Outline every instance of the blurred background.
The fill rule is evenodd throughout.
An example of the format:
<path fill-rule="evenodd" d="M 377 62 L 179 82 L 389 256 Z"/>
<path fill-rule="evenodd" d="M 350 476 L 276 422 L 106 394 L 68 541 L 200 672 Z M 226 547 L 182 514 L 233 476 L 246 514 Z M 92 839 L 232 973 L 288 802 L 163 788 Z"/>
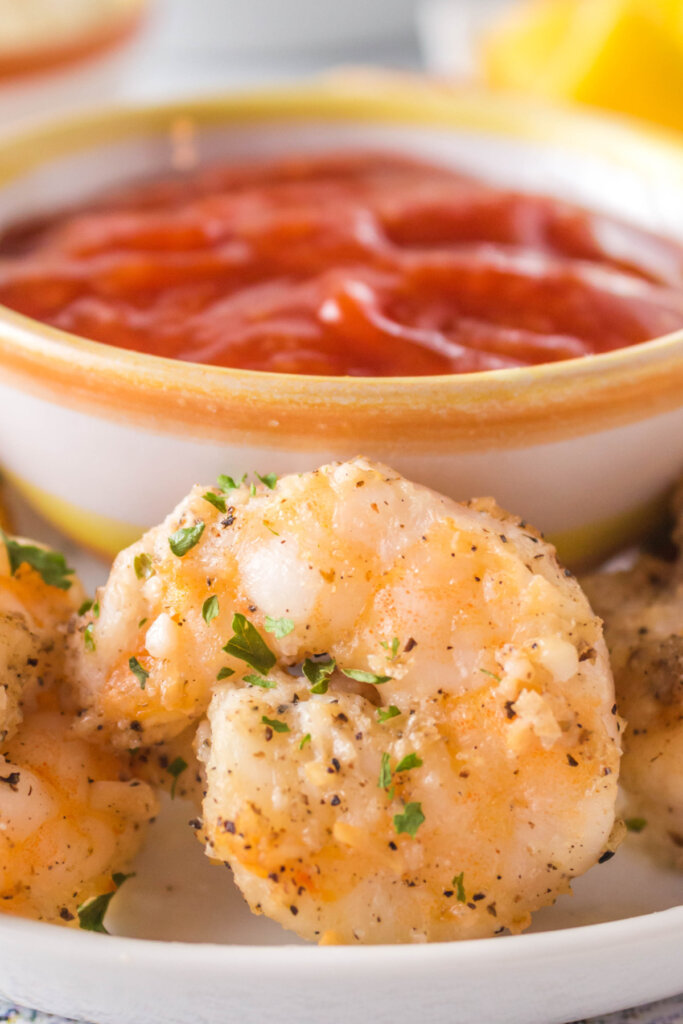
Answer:
<path fill-rule="evenodd" d="M 446 77 L 606 108 L 683 131 L 683 0 L 239 0 L 0 0 L 0 126 L 110 101 L 156 99 L 310 75 L 338 65 L 369 64 L 410 71 L 426 70 Z"/>

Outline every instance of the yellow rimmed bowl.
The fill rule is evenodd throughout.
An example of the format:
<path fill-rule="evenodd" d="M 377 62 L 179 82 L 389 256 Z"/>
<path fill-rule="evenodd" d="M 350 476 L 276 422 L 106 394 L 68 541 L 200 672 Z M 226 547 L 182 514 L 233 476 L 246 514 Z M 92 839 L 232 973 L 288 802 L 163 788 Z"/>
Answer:
<path fill-rule="evenodd" d="M 19 489 L 51 521 L 85 545 L 109 556 L 163 517 L 194 482 L 210 482 L 220 473 L 301 471 L 360 453 L 387 462 L 410 477 L 459 498 L 486 493 L 547 531 L 571 565 L 587 564 L 635 537 L 652 522 L 667 489 L 683 466 L 683 331 L 605 355 L 530 368 L 419 378 L 341 378 L 298 376 L 200 366 L 122 350 L 69 335 L 0 307 L 0 463 Z M 553 194 L 683 239 L 683 143 L 609 119 L 405 78 L 353 74 L 284 89 L 161 106 L 108 111 L 33 130 L 5 141 L 0 157 L 0 225 L 84 199 L 123 180 L 166 171 L 190 151 L 202 161 L 369 145 L 436 159 L 505 185 Z"/>

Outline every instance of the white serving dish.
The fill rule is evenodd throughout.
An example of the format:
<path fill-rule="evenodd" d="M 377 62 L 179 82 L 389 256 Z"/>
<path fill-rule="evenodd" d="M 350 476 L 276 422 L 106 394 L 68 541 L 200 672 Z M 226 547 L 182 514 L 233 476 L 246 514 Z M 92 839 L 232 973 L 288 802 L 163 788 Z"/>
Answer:
<path fill-rule="evenodd" d="M 195 813 L 191 803 L 167 801 L 137 866 L 137 876 L 125 884 L 106 922 L 122 934 L 110 937 L 0 916 L 0 994 L 13 1001 L 94 1024 L 336 1024 L 348 1024 L 355 1019 L 380 1024 L 414 1021 L 424 1024 L 560 1024 L 677 994 L 683 986 L 683 905 L 683 878 L 651 863 L 639 850 L 636 836 L 617 856 L 575 883 L 575 893 L 536 915 L 531 934 L 446 944 L 357 947 L 316 947 L 304 944 L 269 921 L 251 916 L 225 868 L 211 865 L 185 822 Z"/>

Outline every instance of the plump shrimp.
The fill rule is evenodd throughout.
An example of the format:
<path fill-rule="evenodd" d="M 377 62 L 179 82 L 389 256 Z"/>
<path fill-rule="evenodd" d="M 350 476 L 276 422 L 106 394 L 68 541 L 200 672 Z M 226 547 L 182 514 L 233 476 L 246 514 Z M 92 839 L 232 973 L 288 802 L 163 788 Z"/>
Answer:
<path fill-rule="evenodd" d="M 80 585 L 71 576 L 59 554 L 5 536 L 0 547 L 0 750 L 0 912 L 77 924 L 78 906 L 92 896 L 112 889 L 112 872 L 124 871 L 140 844 L 143 824 L 156 812 L 156 800 L 150 787 L 133 779 L 126 758 L 91 745 L 73 734 L 73 719 L 61 710 L 59 697 L 66 639 L 66 624 L 83 595 Z"/>
<path fill-rule="evenodd" d="M 50 685 L 63 673 L 64 635 L 68 621 L 83 600 L 83 592 L 79 581 L 72 578 L 61 555 L 36 546 L 33 542 L 7 536 L 0 527 L 0 742 L 10 737 L 20 724 L 22 700 L 40 686 Z M 60 586 L 47 584 L 40 573 L 31 563 L 41 566 L 48 577 L 59 582 Z"/>
<path fill-rule="evenodd" d="M 635 830 L 639 831 L 671 861 L 683 870 L 683 554 L 679 554 L 678 562 L 670 563 L 646 555 L 628 572 L 596 574 L 584 582 L 596 610 L 605 619 L 605 632 L 612 660 L 620 712 L 629 723 L 625 734 L 622 781 L 627 797 L 628 814 Z M 681 484 L 674 499 L 678 522 L 674 537 L 680 549 L 683 543 L 683 488 Z"/>
<path fill-rule="evenodd" d="M 250 905 L 306 937 L 327 942 L 421 941 L 486 935 L 527 926 L 531 911 L 550 902 L 610 847 L 620 745 L 611 676 L 600 626 L 577 583 L 559 568 L 553 550 L 528 526 L 503 514 L 490 500 L 462 506 L 360 459 L 249 488 L 195 489 L 165 522 L 120 556 L 99 599 L 99 619 L 85 618 L 73 637 L 81 728 L 129 743 L 165 741 L 198 720 L 197 751 L 207 777 L 200 836 L 212 858 L 227 861 Z M 96 649 L 87 651 L 79 633 L 87 623 Z"/>
<path fill-rule="evenodd" d="M 73 734 L 71 718 L 54 709 L 29 711 L 13 740 L 4 746 L 0 763 L 0 911 L 51 921 L 77 924 L 77 908 L 91 897 L 112 890 L 112 873 L 126 870 L 141 843 L 146 823 L 155 815 L 157 806 L 153 792 L 147 784 L 134 779 L 121 757 L 89 744 Z"/>

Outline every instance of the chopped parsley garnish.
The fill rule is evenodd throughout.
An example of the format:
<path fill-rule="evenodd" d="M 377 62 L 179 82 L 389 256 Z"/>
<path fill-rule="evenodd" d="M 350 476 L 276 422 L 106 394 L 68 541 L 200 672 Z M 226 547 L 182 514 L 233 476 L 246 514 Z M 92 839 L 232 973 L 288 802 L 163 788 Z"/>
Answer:
<path fill-rule="evenodd" d="M 302 739 L 299 745 L 299 750 L 303 750 L 305 746 L 311 742 L 312 738 L 310 733 L 306 733 Z"/>
<path fill-rule="evenodd" d="M 418 768 L 424 764 L 422 760 L 416 753 L 412 753 L 405 756 L 398 764 L 394 770 L 397 773 L 410 770 L 414 768 Z"/>
<path fill-rule="evenodd" d="M 388 708 L 379 708 L 377 711 L 377 719 L 379 723 L 383 723 L 402 714 L 399 708 L 391 704 Z"/>
<path fill-rule="evenodd" d="M 388 653 L 387 661 L 394 661 L 397 655 L 400 642 L 398 637 L 394 637 L 390 644 L 386 641 L 381 641 L 380 644 Z"/>
<path fill-rule="evenodd" d="M 484 674 L 491 677 L 495 680 L 500 683 L 502 677 L 486 669 L 480 667 L 479 671 Z"/>
<path fill-rule="evenodd" d="M 208 626 L 219 614 L 219 601 L 217 595 L 212 595 L 204 601 L 202 608 L 202 617 Z"/>
<path fill-rule="evenodd" d="M 395 830 L 397 834 L 405 833 L 414 838 L 419 828 L 426 819 L 422 811 L 422 806 L 420 802 L 411 802 L 406 805 L 403 812 L 394 816 L 393 821 Z"/>
<path fill-rule="evenodd" d="M 226 501 L 224 497 L 216 494 L 211 491 L 207 491 L 202 496 L 202 498 L 216 508 L 220 513 L 225 514 L 227 510 L 226 505 Z"/>
<path fill-rule="evenodd" d="M 113 873 L 112 878 L 115 888 L 111 892 L 92 897 L 77 907 L 80 929 L 108 934 L 103 922 L 111 900 L 123 883 L 129 878 L 134 877 L 134 874 Z"/>
<path fill-rule="evenodd" d="M 139 629 L 143 627 L 148 620 L 148 617 L 144 617 L 138 621 L 138 627 Z"/>
<path fill-rule="evenodd" d="M 94 623 L 90 622 L 85 628 L 83 632 L 84 645 L 86 649 L 91 652 L 95 651 L 96 645 L 93 634 Z"/>
<path fill-rule="evenodd" d="M 78 616 L 82 616 L 86 614 L 93 606 L 94 601 L 90 599 L 86 599 L 79 608 L 77 612 Z"/>
<path fill-rule="evenodd" d="M 255 475 L 265 486 L 271 490 L 275 488 L 278 478 L 276 474 L 272 473 L 267 474 L 263 476 L 255 472 Z"/>
<path fill-rule="evenodd" d="M 390 764 L 390 755 L 385 752 L 382 755 L 380 772 L 378 786 L 386 790 L 390 799 L 393 799 L 395 790 L 391 785 L 393 775 L 422 766 L 423 761 L 415 752 L 405 755 L 392 771 Z"/>
<path fill-rule="evenodd" d="M 278 719 L 271 719 L 264 715 L 261 717 L 261 723 L 269 727 L 274 731 L 280 733 L 285 733 L 290 731 L 289 726 L 284 722 Z"/>
<path fill-rule="evenodd" d="M 278 618 L 273 618 L 267 615 L 265 616 L 265 630 L 269 633 L 277 638 L 282 638 L 288 635 L 294 630 L 295 626 L 294 621 L 286 617 Z"/>
<path fill-rule="evenodd" d="M 149 677 L 149 673 L 145 670 L 136 657 L 132 656 L 129 660 L 129 668 L 139 681 L 141 689 L 145 689 L 146 682 Z"/>
<path fill-rule="evenodd" d="M 100 608 L 99 601 L 96 600 L 92 606 L 93 615 L 95 619 L 98 619 L 100 615 Z"/>
<path fill-rule="evenodd" d="M 275 688 L 276 684 L 274 681 L 260 674 L 248 674 L 243 677 L 245 682 L 251 685 L 266 689 L 271 689 Z"/>
<path fill-rule="evenodd" d="M 390 753 L 384 752 L 381 758 L 381 764 L 378 782 L 378 788 L 387 790 L 391 784 L 392 776 L 392 772 L 390 766 Z"/>
<path fill-rule="evenodd" d="M 250 496 L 255 496 L 256 494 L 256 488 L 255 484 L 251 483 L 249 489 Z"/>
<path fill-rule="evenodd" d="M 388 682 L 392 678 L 391 676 L 379 675 L 364 670 L 342 669 L 343 674 L 348 677 L 357 681 L 376 685 Z"/>
<path fill-rule="evenodd" d="M 220 681 L 234 675 L 234 670 L 226 666 L 220 669 L 217 675 L 217 681 Z"/>
<path fill-rule="evenodd" d="M 336 669 L 336 664 L 335 659 L 329 659 L 326 661 L 316 661 L 312 659 L 306 659 L 302 666 L 302 670 L 305 677 L 311 684 L 311 692 L 315 694 L 324 694 L 328 691 L 329 678 Z"/>
<path fill-rule="evenodd" d="M 188 767 L 187 763 L 181 756 L 177 756 L 165 770 L 173 777 L 173 781 L 170 792 L 171 798 L 174 800 L 178 778 Z"/>
<path fill-rule="evenodd" d="M 232 625 L 234 636 L 224 645 L 223 650 L 234 657 L 245 662 L 264 676 L 275 665 L 276 658 L 252 623 L 242 613 L 234 613 Z"/>
<path fill-rule="evenodd" d="M 635 817 L 631 818 L 624 819 L 624 824 L 629 832 L 638 833 L 642 832 L 647 827 L 647 819 L 640 817 Z"/>
<path fill-rule="evenodd" d="M 151 557 L 147 553 L 142 553 L 135 556 L 133 565 L 136 576 L 139 579 L 146 580 L 156 573 L 153 566 Z"/>
<path fill-rule="evenodd" d="M 247 475 L 246 472 L 238 483 L 230 476 L 223 474 L 219 475 L 218 480 L 218 487 L 225 493 L 238 489 L 245 481 Z"/>
<path fill-rule="evenodd" d="M 0 537 L 4 543 L 8 554 L 11 575 L 16 575 L 21 565 L 26 564 L 40 575 L 45 584 L 65 591 L 71 588 L 73 581 L 67 578 L 74 574 L 74 570 L 68 567 L 65 558 L 61 553 L 31 544 L 23 544 L 9 537 L 1 528 Z"/>
<path fill-rule="evenodd" d="M 451 883 L 456 892 L 456 897 L 459 902 L 467 903 L 464 885 L 464 872 L 462 872 L 453 878 Z"/>
<path fill-rule="evenodd" d="M 204 531 L 205 525 L 203 521 L 198 520 L 194 525 L 179 529 L 169 537 L 169 545 L 173 553 L 178 557 L 182 557 L 188 553 L 199 541 Z"/>

